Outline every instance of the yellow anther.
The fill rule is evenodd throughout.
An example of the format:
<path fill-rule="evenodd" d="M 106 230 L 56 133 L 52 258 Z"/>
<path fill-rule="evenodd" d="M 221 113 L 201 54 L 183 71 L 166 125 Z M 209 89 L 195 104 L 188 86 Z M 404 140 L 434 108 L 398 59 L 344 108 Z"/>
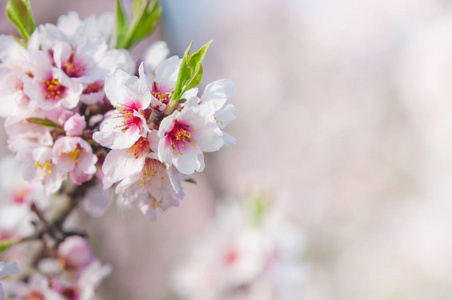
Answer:
<path fill-rule="evenodd" d="M 78 148 L 73 151 L 68 153 L 71 158 L 72 163 L 73 162 L 77 162 L 78 164 L 79 160 L 79 158 L 78 160 L 80 149 Z"/>

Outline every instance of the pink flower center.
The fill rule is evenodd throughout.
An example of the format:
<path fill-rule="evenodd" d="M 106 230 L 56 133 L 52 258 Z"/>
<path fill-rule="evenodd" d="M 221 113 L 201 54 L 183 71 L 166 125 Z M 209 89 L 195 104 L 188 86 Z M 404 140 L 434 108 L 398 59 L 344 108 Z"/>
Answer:
<path fill-rule="evenodd" d="M 165 169 L 165 166 L 159 161 L 155 159 L 150 158 L 146 159 L 146 160 L 141 179 L 140 185 L 142 186 L 147 185 L 151 185 L 152 181 L 153 180 L 158 178 L 161 180 L 165 179 L 162 173 L 163 173 Z"/>
<path fill-rule="evenodd" d="M 170 131 L 166 133 L 166 146 L 171 146 L 175 150 L 176 150 L 175 154 L 179 154 L 182 155 L 183 148 L 187 147 L 190 144 L 196 147 L 196 145 L 193 141 L 193 136 L 191 135 L 195 133 L 195 129 L 191 129 L 189 125 L 183 122 L 175 120 L 173 127 Z"/>
<path fill-rule="evenodd" d="M 123 119 L 122 126 L 124 127 L 123 130 L 131 129 L 133 131 L 137 129 L 141 130 L 143 124 L 143 120 L 140 116 L 136 115 L 136 111 L 139 114 L 144 116 L 144 111 L 140 108 L 142 108 L 140 104 L 141 103 L 137 103 L 130 101 L 129 103 L 123 104 L 119 106 L 115 107 L 120 113 L 119 115 L 114 115 L 112 116 L 124 118 Z"/>
<path fill-rule="evenodd" d="M 161 102 L 165 104 L 168 104 L 171 99 L 172 95 L 172 92 L 167 89 L 163 86 L 159 85 L 159 87 L 156 82 L 154 82 L 151 88 L 151 94 L 157 99 Z"/>
<path fill-rule="evenodd" d="M 150 148 L 148 142 L 145 138 L 141 137 L 140 137 L 138 141 L 131 147 L 126 150 L 128 153 L 128 155 L 132 155 L 137 159 L 144 156 L 145 155 L 150 152 Z"/>
<path fill-rule="evenodd" d="M 83 92 L 83 94 L 87 94 L 96 93 L 102 91 L 104 87 L 104 85 L 103 81 L 96 81 L 96 82 L 89 84 Z"/>
<path fill-rule="evenodd" d="M 46 99 L 57 100 L 64 96 L 65 92 L 67 88 L 60 83 L 58 79 L 52 77 L 48 80 L 43 81 L 44 93 L 46 97 Z"/>
<path fill-rule="evenodd" d="M 62 70 L 70 77 L 75 78 L 81 77 L 86 66 L 86 64 L 76 60 L 75 57 L 75 53 L 73 52 L 72 51 L 66 63 L 62 66 Z"/>

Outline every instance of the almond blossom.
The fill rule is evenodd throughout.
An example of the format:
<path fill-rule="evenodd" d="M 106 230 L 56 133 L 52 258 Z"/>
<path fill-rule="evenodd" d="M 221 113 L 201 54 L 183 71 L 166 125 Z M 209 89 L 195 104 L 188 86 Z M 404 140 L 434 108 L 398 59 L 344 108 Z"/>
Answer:
<path fill-rule="evenodd" d="M 12 300 L 35 299 L 58 300 L 65 300 L 66 298 L 59 294 L 55 291 L 50 288 L 49 280 L 43 275 L 38 273 L 34 273 L 30 278 L 27 283 L 22 282 L 18 281 L 9 281 L 5 282 L 5 291 L 8 296 L 7 300 L 8 299 Z"/>
<path fill-rule="evenodd" d="M 234 95 L 235 91 L 234 85 L 233 81 L 226 79 L 222 79 L 213 82 L 207 85 L 201 97 L 200 105 L 204 111 L 206 109 L 206 113 L 213 115 L 213 116 L 219 127 L 222 131 L 235 117 L 234 113 L 235 109 L 231 103 L 226 105 L 226 101 Z M 235 138 L 223 131 L 223 138 L 226 145 L 235 144 Z"/>
<path fill-rule="evenodd" d="M 104 174 L 103 179 L 104 187 L 107 188 L 113 184 L 125 178 L 134 174 L 139 173 L 144 169 L 145 161 L 150 153 L 157 151 L 157 147 L 158 139 L 156 130 L 154 130 L 149 132 L 145 138 L 141 136 L 130 148 L 119 150 L 114 149 L 109 152 L 105 158 L 102 169 Z"/>
<path fill-rule="evenodd" d="M 93 138 L 96 142 L 112 149 L 123 149 L 131 147 L 140 137 L 145 137 L 149 129 L 145 117 L 144 110 L 151 104 L 152 100 L 149 90 L 137 77 L 131 76 L 121 70 L 117 69 L 114 73 L 106 77 L 106 81 L 105 92 L 111 103 L 117 109 L 110 112 L 106 118 L 101 124 L 99 132 L 94 133 Z"/>
<path fill-rule="evenodd" d="M 32 221 L 36 221 L 36 215 L 30 209 L 30 205 L 33 203 L 42 210 L 48 208 L 50 201 L 45 195 L 42 185 L 36 184 L 32 184 L 22 179 L 20 169 L 22 164 L 9 155 L 0 161 L 0 192 L 1 196 L 0 201 L 0 241 L 10 239 L 23 238 L 33 233 L 33 229 Z"/>
<path fill-rule="evenodd" d="M 97 156 L 93 154 L 91 146 L 84 140 L 78 137 L 61 137 L 56 140 L 52 149 L 52 161 L 57 167 L 60 173 L 69 173 L 73 182 L 79 185 L 91 179 L 96 171 Z"/>
<path fill-rule="evenodd" d="M 153 102 L 153 108 L 163 111 L 171 100 L 175 88 L 182 59 L 176 56 L 163 60 L 155 67 L 156 62 L 164 55 L 167 55 L 163 44 L 156 44 L 154 47 L 149 49 L 150 52 L 157 52 L 159 55 L 155 61 L 150 60 L 149 58 L 145 60 L 139 69 L 140 80 L 142 80 L 150 89 L 153 99 L 158 100 Z M 182 98 L 190 98 L 196 96 L 198 89 L 196 88 L 191 88 L 182 95 Z M 151 71 L 155 68 L 154 72 Z"/>
<path fill-rule="evenodd" d="M 117 186 L 115 190 L 120 196 L 119 198 L 125 206 L 129 206 L 133 205 L 138 207 L 142 213 L 152 220 L 157 220 L 157 209 L 165 210 L 172 206 L 179 206 L 180 201 L 183 197 L 183 192 L 181 184 L 183 175 L 175 171 L 173 167 L 167 167 L 154 156 L 151 154 L 146 158 L 142 172 L 134 174 L 123 179 Z"/>
<path fill-rule="evenodd" d="M 139 77 L 132 76 L 120 70 L 108 75 L 105 81 L 105 91 L 110 102 L 115 109 L 106 113 L 98 132 L 93 133 L 93 139 L 103 146 L 111 149 L 102 164 L 104 189 L 114 186 L 120 203 L 126 207 L 136 206 L 151 219 L 156 219 L 156 208 L 166 209 L 170 206 L 178 206 L 182 196 L 181 182 L 183 175 L 192 175 L 195 171 L 200 172 L 204 169 L 204 153 L 218 151 L 227 141 L 229 145 L 234 142 L 232 137 L 225 139 L 222 129 L 233 119 L 233 106 L 225 107 L 225 103 L 234 93 L 233 82 L 228 80 L 220 80 L 209 85 L 204 93 L 202 100 L 196 96 L 198 88 L 190 88 L 181 95 L 186 99 L 173 113 L 167 113 L 166 108 L 171 103 L 182 59 L 174 56 L 161 62 L 157 67 L 154 74 L 146 74 L 144 63 L 139 66 Z M 148 69 L 151 69 L 152 63 L 148 61 Z M 161 54 L 165 54 L 159 45 Z"/>
<path fill-rule="evenodd" d="M 31 100 L 37 102 L 40 108 L 47 110 L 60 106 L 67 108 L 73 108 L 79 103 L 79 99 L 83 89 L 83 85 L 69 80 L 69 78 L 63 71 L 53 67 L 51 58 L 45 52 L 37 50 L 30 50 L 30 71 L 34 78 L 28 78 L 24 82 L 24 90 Z"/>
<path fill-rule="evenodd" d="M 159 144 L 159 157 L 161 161 L 169 165 L 174 165 L 182 174 L 191 174 L 196 171 L 201 172 L 204 168 L 204 152 L 211 152 L 219 150 L 224 144 L 223 134 L 215 122 L 211 121 L 211 115 L 205 113 L 198 105 L 199 98 L 194 97 L 185 102 L 182 111 L 176 111 L 169 116 L 162 120 L 158 134 L 160 139 Z"/>
<path fill-rule="evenodd" d="M 251 210 L 252 206 L 240 206 L 233 202 L 218 208 L 218 215 L 199 242 L 193 249 L 188 259 L 175 270 L 173 281 L 173 287 L 179 299 L 233 299 L 242 300 L 261 299 L 268 300 L 272 299 L 295 300 L 302 299 L 303 292 L 302 288 L 307 267 L 301 258 L 304 251 L 304 239 L 302 233 L 291 223 L 284 219 L 282 213 L 276 210 L 260 212 Z M 259 199 L 252 201 L 263 201 Z"/>
<path fill-rule="evenodd" d="M 24 165 L 23 170 L 23 178 L 31 182 L 40 182 L 45 188 L 47 195 L 54 193 L 58 190 L 65 179 L 66 173 L 58 168 L 53 161 L 52 150 L 50 147 L 40 147 L 32 150 L 32 159 L 28 160 Z"/>
<path fill-rule="evenodd" d="M 68 118 L 64 124 L 64 129 L 69 136 L 80 136 L 83 132 L 87 125 L 85 120 L 85 116 L 81 116 L 81 115 L 77 113 L 72 116 Z"/>

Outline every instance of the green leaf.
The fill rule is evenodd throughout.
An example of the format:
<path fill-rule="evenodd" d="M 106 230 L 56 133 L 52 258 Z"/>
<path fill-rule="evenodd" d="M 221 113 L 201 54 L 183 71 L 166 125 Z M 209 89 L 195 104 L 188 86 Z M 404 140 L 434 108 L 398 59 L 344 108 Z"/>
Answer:
<path fill-rule="evenodd" d="M 16 239 L 13 240 L 6 240 L 0 241 L 0 254 L 4 252 L 6 250 L 12 246 L 18 243 L 20 241 Z"/>
<path fill-rule="evenodd" d="M 30 36 L 34 31 L 36 26 L 34 20 L 31 8 L 30 1 L 28 0 L 8 0 L 5 10 L 7 16 L 14 24 L 19 32 L 27 42 Z"/>
<path fill-rule="evenodd" d="M 202 62 L 204 59 L 208 49 L 213 41 L 211 40 L 194 53 L 189 56 L 189 52 L 192 46 L 193 42 L 188 46 L 183 56 L 176 83 L 171 102 L 168 109 L 167 108 L 166 114 L 170 114 L 174 110 L 175 106 L 179 101 L 180 96 L 186 91 L 199 85 L 203 75 Z"/>
<path fill-rule="evenodd" d="M 260 225 L 264 217 L 267 210 L 268 203 L 266 201 L 263 195 L 261 195 L 252 200 L 251 205 L 251 212 L 252 218 L 255 224 Z"/>
<path fill-rule="evenodd" d="M 133 46 L 148 36 L 154 31 L 156 27 L 162 11 L 161 7 L 158 0 L 153 1 L 149 2 L 148 1 L 140 16 L 138 10 L 130 29 L 128 33 L 127 43 L 125 48 L 128 49 L 132 48 Z"/>
<path fill-rule="evenodd" d="M 146 1 L 144 0 L 135 0 L 133 4 L 133 16 L 134 16 L 138 15 L 143 5 Z"/>
<path fill-rule="evenodd" d="M 26 49 L 27 48 L 27 44 L 24 40 L 17 37 L 13 35 L 12 34 L 13 39 L 19 44 Z"/>
<path fill-rule="evenodd" d="M 196 52 L 189 56 L 189 63 L 193 70 L 197 70 L 200 66 L 205 57 L 206 53 L 210 46 L 213 41 L 211 40 L 203 46 Z"/>
<path fill-rule="evenodd" d="M 128 20 L 122 5 L 121 0 L 117 0 L 116 3 L 116 48 L 124 48 L 122 44 L 127 43 L 126 38 L 128 31 Z"/>
<path fill-rule="evenodd" d="M 201 64 L 189 82 L 184 88 L 184 90 L 180 93 L 182 94 L 186 91 L 196 87 L 198 86 L 202 78 L 203 74 L 203 69 Z M 180 101 L 179 102 L 180 104 Z"/>
<path fill-rule="evenodd" d="M 55 128 L 60 128 L 60 126 L 56 124 L 51 121 L 43 119 L 37 118 L 33 118 L 27 118 L 26 120 L 31 123 L 33 123 L 39 125 Z"/>
<path fill-rule="evenodd" d="M 188 55 L 193 43 L 193 41 L 192 41 L 185 51 L 179 70 L 178 76 L 172 98 L 175 102 L 179 99 L 182 93 L 182 89 L 186 82 L 190 79 L 191 75 L 191 68 L 188 61 Z"/>
<path fill-rule="evenodd" d="M 183 181 L 195 184 L 197 184 L 197 182 L 193 179 L 186 179 Z"/>

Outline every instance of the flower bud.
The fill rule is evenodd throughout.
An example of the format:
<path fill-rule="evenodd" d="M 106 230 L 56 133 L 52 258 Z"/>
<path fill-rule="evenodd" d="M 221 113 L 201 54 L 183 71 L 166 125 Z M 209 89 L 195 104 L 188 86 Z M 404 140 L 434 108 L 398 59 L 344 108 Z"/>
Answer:
<path fill-rule="evenodd" d="M 64 261 L 69 267 L 76 268 L 83 268 L 87 266 L 91 262 L 93 258 L 90 247 L 85 239 L 79 236 L 73 236 L 66 238 L 64 242 L 59 245 L 58 250 L 58 254 Z"/>
<path fill-rule="evenodd" d="M 81 114 L 76 113 L 76 114 L 67 119 L 67 120 L 64 125 L 64 129 L 68 135 L 73 136 L 80 136 L 85 128 L 86 124 L 85 117 L 80 115 Z"/>

